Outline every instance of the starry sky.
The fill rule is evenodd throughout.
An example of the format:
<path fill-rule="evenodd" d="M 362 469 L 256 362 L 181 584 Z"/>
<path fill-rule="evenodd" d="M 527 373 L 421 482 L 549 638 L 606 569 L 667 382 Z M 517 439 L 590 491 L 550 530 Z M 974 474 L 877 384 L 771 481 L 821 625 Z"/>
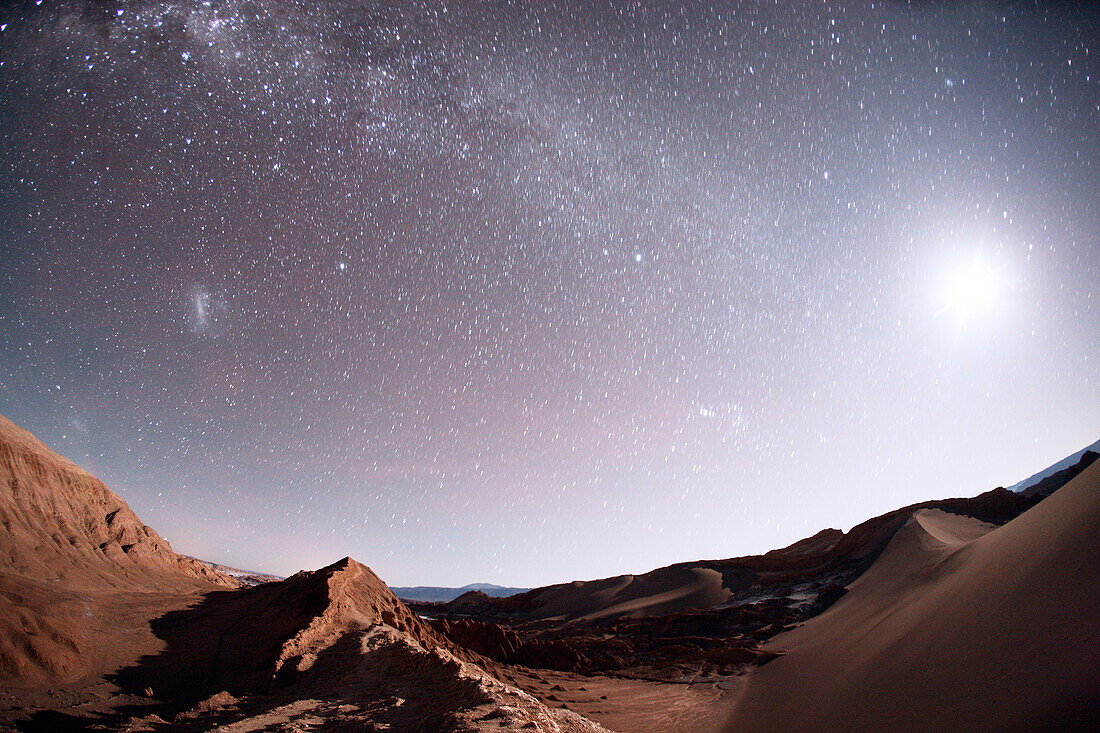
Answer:
<path fill-rule="evenodd" d="M 124 2 L 24 1 L 0 9 L 0 411 L 103 479 L 182 553 L 283 575 L 352 555 L 395 585 L 491 582 L 526 586 L 648 570 L 674 561 L 764 552 L 831 526 L 843 528 L 906 503 L 1010 485 L 1100 437 L 1100 47 L 1100 13 L 1086 3 L 978 2 L 537 3 L 197 0 Z"/>

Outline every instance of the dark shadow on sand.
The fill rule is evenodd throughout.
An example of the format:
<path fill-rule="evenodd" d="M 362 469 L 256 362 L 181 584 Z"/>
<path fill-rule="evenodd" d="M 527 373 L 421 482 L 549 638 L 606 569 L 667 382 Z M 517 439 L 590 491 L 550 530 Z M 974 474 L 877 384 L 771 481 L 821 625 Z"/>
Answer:
<path fill-rule="evenodd" d="M 120 687 L 120 693 L 137 701 L 117 706 L 108 713 L 71 714 L 44 710 L 17 724 L 21 731 L 77 731 L 120 728 L 132 718 L 156 715 L 167 721 L 223 690 L 234 696 L 267 696 L 288 679 L 275 680 L 272 673 L 283 643 L 307 625 L 314 615 L 322 611 L 327 601 L 324 584 L 283 582 L 236 590 L 214 590 L 190 607 L 169 612 L 151 622 L 151 630 L 166 646 L 159 653 L 143 656 L 135 663 L 105 677 Z M 165 730 L 209 730 L 210 720 L 165 723 Z M 160 730 L 160 724 L 154 719 L 148 726 Z"/>

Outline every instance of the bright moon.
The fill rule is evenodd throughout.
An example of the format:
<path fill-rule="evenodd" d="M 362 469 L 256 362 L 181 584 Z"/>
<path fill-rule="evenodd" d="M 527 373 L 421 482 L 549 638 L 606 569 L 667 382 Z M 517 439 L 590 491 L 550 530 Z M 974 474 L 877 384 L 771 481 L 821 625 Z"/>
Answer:
<path fill-rule="evenodd" d="M 989 258 L 976 254 L 971 257 L 955 261 L 946 267 L 940 279 L 938 297 L 939 313 L 954 319 L 960 330 L 966 326 L 991 317 L 1001 310 L 1005 293 L 1007 289 L 1004 267 Z"/>

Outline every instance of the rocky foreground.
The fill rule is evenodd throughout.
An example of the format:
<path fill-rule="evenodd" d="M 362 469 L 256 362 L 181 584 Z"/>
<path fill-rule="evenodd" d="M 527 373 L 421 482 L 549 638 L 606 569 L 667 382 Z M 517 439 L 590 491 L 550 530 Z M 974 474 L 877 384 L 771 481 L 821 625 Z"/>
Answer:
<path fill-rule="evenodd" d="M 252 587 L 176 552 L 98 480 L 53 452 L 5 418 L 0 418 L 0 637 L 0 726 L 20 730 L 213 730 L 296 730 L 306 727 L 346 730 L 549 730 L 582 733 L 605 729 L 566 709 L 549 707 L 479 664 L 494 665 L 449 641 L 412 614 L 366 566 L 347 558 L 323 569 Z"/>

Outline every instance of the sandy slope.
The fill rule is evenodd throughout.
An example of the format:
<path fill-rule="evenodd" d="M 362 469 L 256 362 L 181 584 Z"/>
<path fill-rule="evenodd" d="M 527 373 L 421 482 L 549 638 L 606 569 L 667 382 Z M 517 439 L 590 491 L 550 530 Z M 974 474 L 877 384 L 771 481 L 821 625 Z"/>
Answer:
<path fill-rule="evenodd" d="M 494 598 L 472 591 L 444 604 L 414 604 L 429 616 L 460 616 L 512 625 L 525 624 L 541 629 L 611 623 L 618 620 L 641 620 L 756 603 L 767 598 L 797 603 L 809 614 L 828 606 L 842 587 L 852 582 L 873 563 L 912 514 L 923 509 L 937 509 L 1000 525 L 1019 516 L 1085 469 L 1098 455 L 1086 451 L 1079 461 L 1019 494 L 1000 487 L 973 497 L 927 500 L 868 519 L 846 532 L 829 528 L 786 547 L 760 555 L 679 563 L 640 574 L 559 584 L 534 589 L 504 598 Z"/>
<path fill-rule="evenodd" d="M 739 682 L 737 678 L 698 684 L 680 684 L 602 675 L 585 675 L 541 669 L 537 670 L 514 668 L 507 671 L 508 679 L 553 707 L 562 707 L 578 713 L 618 733 L 697 733 L 716 730 L 728 716 L 729 701 L 735 697 Z"/>
<path fill-rule="evenodd" d="M 872 731 L 1047 730 L 1086 729 L 1100 720 L 1100 481 L 1100 463 L 1096 463 L 1050 497 L 1006 525 L 992 530 L 973 519 L 925 509 L 914 514 L 871 568 L 851 585 L 850 592 L 828 611 L 795 630 L 774 638 L 769 647 L 785 655 L 754 672 L 730 723 L 730 731 Z"/>
<path fill-rule="evenodd" d="M 538 618 L 545 620 L 584 622 L 611 617 L 634 617 L 664 615 L 687 609 L 712 607 L 726 600 L 731 593 L 724 586 L 723 573 L 708 568 L 672 566 L 640 575 L 628 575 L 593 581 L 579 581 L 545 588 L 538 597 Z"/>

